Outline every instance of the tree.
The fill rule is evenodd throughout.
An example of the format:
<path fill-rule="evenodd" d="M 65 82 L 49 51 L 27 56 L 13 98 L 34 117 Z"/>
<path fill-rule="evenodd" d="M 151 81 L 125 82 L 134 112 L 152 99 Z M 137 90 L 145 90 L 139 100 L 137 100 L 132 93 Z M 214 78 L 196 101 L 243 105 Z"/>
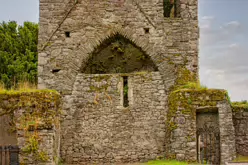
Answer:
<path fill-rule="evenodd" d="M 37 67 L 38 55 L 37 51 L 38 35 L 38 24 L 29 22 L 25 22 L 23 26 L 18 26 L 15 20 L 7 23 L 5 22 L 0 23 L 0 80 L 4 83 L 6 88 L 10 88 L 15 87 L 16 84 L 21 81 L 28 81 L 32 83 L 37 83 Z"/>

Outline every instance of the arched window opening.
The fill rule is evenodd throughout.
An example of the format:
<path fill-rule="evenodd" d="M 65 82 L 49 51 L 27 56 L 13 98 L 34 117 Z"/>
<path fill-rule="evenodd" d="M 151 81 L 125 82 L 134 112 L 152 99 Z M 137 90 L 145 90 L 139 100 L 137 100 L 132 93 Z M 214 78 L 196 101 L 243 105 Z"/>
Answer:
<path fill-rule="evenodd" d="M 157 67 L 155 65 L 148 55 L 138 47 L 131 41 L 119 34 L 116 34 L 116 35 L 108 39 L 107 39 L 91 54 L 89 59 L 86 65 L 81 69 L 82 73 L 91 74 L 103 74 L 124 73 L 128 73 L 145 71 L 148 72 L 158 71 Z"/>

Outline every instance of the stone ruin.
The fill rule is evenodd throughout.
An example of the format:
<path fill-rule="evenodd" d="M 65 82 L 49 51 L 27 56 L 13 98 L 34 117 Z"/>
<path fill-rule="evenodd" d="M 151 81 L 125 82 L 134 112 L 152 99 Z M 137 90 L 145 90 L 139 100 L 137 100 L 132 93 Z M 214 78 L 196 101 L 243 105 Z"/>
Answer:
<path fill-rule="evenodd" d="M 198 0 L 90 0 L 40 0 L 39 62 L 38 67 L 39 77 L 38 81 L 40 89 L 54 89 L 60 93 L 62 102 L 61 106 L 60 127 L 53 127 L 54 134 L 50 131 L 50 137 L 56 137 L 49 141 L 50 146 L 55 146 L 54 153 L 50 153 L 48 164 L 56 164 L 55 154 L 66 164 L 106 164 L 142 162 L 159 158 L 168 158 L 191 162 L 201 161 L 205 160 L 214 164 L 222 164 L 235 158 L 237 153 L 248 156 L 248 126 L 248 112 L 244 109 L 235 110 L 231 105 L 226 90 L 208 89 L 200 87 L 192 87 L 187 84 L 198 84 L 198 46 L 199 40 L 198 13 Z"/>

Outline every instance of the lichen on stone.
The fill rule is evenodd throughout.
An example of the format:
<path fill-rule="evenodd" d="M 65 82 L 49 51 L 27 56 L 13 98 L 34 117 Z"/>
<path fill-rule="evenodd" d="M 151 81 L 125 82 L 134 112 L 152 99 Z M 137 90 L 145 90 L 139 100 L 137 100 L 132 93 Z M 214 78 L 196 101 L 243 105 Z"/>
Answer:
<path fill-rule="evenodd" d="M 24 143 L 19 144 L 21 148 L 21 153 L 23 157 L 32 158 L 32 161 L 44 162 L 48 161 L 48 154 L 40 146 L 42 139 L 39 135 L 40 130 L 53 130 L 58 129 L 59 125 L 60 105 L 60 94 L 55 91 L 51 90 L 36 90 L 16 91 L 12 90 L 8 91 L 3 89 L 0 93 L 0 116 L 4 115 L 8 115 L 12 117 L 13 129 L 11 130 L 19 134 L 23 134 L 25 139 Z M 26 161 L 23 158 L 24 164 L 28 159 Z"/>

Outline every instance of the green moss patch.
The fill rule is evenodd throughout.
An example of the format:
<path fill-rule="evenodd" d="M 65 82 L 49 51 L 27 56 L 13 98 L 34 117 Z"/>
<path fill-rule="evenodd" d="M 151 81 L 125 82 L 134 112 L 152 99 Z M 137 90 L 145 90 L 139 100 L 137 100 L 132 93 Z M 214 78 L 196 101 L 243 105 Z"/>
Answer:
<path fill-rule="evenodd" d="M 186 84 L 192 83 L 196 83 L 198 82 L 196 73 L 194 73 L 189 70 L 185 67 L 183 66 L 178 66 L 177 75 L 176 82 L 175 80 L 175 85 L 173 90 L 180 88 Z"/>
<path fill-rule="evenodd" d="M 48 160 L 48 157 L 46 152 L 41 149 L 39 144 L 42 140 L 39 135 L 39 130 L 45 130 L 54 129 L 58 128 L 59 124 L 60 104 L 60 94 L 55 91 L 51 90 L 26 90 L 28 91 L 21 90 L 17 91 L 11 90 L 10 91 L 4 90 L 0 90 L 0 115 L 10 115 L 12 119 L 13 131 L 19 131 L 23 133 L 26 140 L 24 145 L 21 150 L 24 155 L 31 158 L 35 161 L 42 161 L 44 162 Z"/>
<path fill-rule="evenodd" d="M 25 109 L 25 114 L 32 114 L 39 115 L 44 118 L 50 116 L 52 112 L 50 110 L 51 107 L 55 107 L 59 106 L 60 102 L 60 95 L 56 91 L 50 90 L 35 90 L 25 91 L 3 90 L 1 91 L 0 92 L 0 116 L 7 114 L 12 113 L 16 110 L 21 109 L 19 108 Z"/>
<path fill-rule="evenodd" d="M 248 102 L 246 101 L 242 101 L 240 102 L 232 102 L 232 106 L 233 112 L 239 112 L 243 111 L 248 112 Z"/>
<path fill-rule="evenodd" d="M 171 118 L 176 116 L 176 112 L 177 112 L 179 108 L 183 109 L 181 110 L 182 114 L 187 114 L 191 115 L 194 120 L 196 116 L 195 107 L 195 106 L 202 107 L 209 106 L 214 107 L 212 106 L 217 106 L 218 101 L 227 100 L 227 91 L 223 90 L 211 89 L 201 88 L 198 88 L 194 89 L 179 89 L 174 91 L 170 93 L 169 98 L 169 111 L 167 116 L 167 120 L 169 127 L 170 131 L 178 127 L 176 125 L 171 119 Z"/>

